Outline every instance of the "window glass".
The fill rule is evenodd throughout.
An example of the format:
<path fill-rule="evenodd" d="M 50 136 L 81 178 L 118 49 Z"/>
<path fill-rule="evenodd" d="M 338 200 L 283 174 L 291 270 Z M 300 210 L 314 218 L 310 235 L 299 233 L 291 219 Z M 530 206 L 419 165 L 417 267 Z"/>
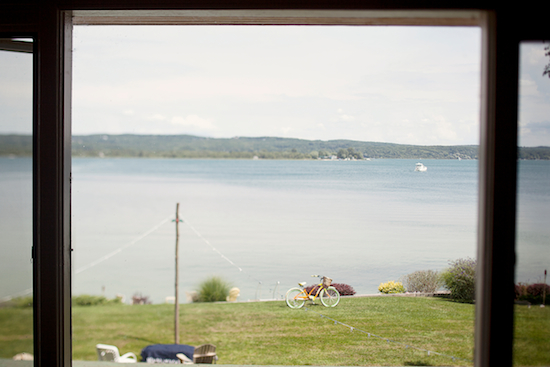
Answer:
<path fill-rule="evenodd" d="M 442 273 L 451 266 L 467 273 L 448 272 L 448 288 L 464 278 L 472 283 L 476 249 L 479 123 L 480 29 L 472 27 L 308 27 L 202 26 L 170 27 L 74 27 L 72 239 L 74 250 L 73 359 L 98 359 L 94 346 L 98 341 L 117 347 L 120 354 L 131 352 L 146 360 L 141 351 L 149 345 L 174 343 L 173 309 L 176 227 L 179 234 L 179 284 L 180 318 L 179 343 L 194 346 L 215 343 L 220 364 L 469 365 L 473 357 L 473 283 L 450 296 L 434 272 Z M 336 307 L 323 307 L 318 298 L 299 309 L 290 309 L 284 300 L 289 288 L 319 283 L 311 274 L 330 276 L 343 294 L 377 295 L 373 297 L 344 297 Z M 208 304 L 191 302 L 208 292 L 200 283 L 215 276 L 228 283 L 239 303 Z M 445 292 L 441 297 L 414 297 L 433 283 L 432 291 Z M 396 292 L 404 297 L 380 297 L 381 292 Z M 182 223 L 175 222 L 177 202 Z"/>
<path fill-rule="evenodd" d="M 550 363 L 548 331 L 550 324 L 550 308 L 544 306 L 550 304 L 550 288 L 548 284 L 547 273 L 550 268 L 550 107 L 550 44 L 541 42 L 524 42 L 520 48 L 519 99 L 519 145 L 517 205 L 516 266 L 516 297 L 515 316 L 514 365 L 546 365 Z"/>
<path fill-rule="evenodd" d="M 22 40 L 0 39 L 0 234 L 0 310 L 0 358 L 29 358 L 33 353 L 32 267 L 32 179 L 32 77 L 33 73 L 32 54 L 32 40 Z"/>

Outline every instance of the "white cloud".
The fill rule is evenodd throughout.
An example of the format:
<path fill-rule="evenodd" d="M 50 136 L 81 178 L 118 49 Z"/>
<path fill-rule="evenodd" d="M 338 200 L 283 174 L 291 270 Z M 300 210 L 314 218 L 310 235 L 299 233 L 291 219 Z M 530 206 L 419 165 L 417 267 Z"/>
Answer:
<path fill-rule="evenodd" d="M 161 121 L 167 120 L 165 119 L 167 118 L 163 115 L 159 114 L 155 114 L 150 117 L 150 120 Z"/>
<path fill-rule="evenodd" d="M 538 88 L 536 83 L 529 75 L 525 75 L 520 78 L 519 84 L 520 94 L 525 97 L 526 96 L 538 96 L 539 94 Z"/>
<path fill-rule="evenodd" d="M 479 106 L 479 29 L 455 27 L 432 28 L 428 27 L 230 27 L 78 27 L 74 31 L 75 37 L 73 107 L 74 105 L 74 134 L 108 131 L 178 134 L 183 133 L 220 137 L 241 136 L 284 136 L 313 139 L 349 139 L 424 144 L 432 143 L 432 136 L 452 137 L 451 130 L 457 134 L 455 143 L 473 143 L 477 141 L 477 128 L 469 136 L 458 127 L 436 126 L 430 114 L 444 117 L 451 126 L 469 120 Z"/>
<path fill-rule="evenodd" d="M 354 121 L 356 117 L 349 115 L 344 114 L 339 117 L 344 121 Z"/>
<path fill-rule="evenodd" d="M 213 130 L 217 127 L 213 124 L 211 120 L 202 118 L 197 115 L 189 115 L 185 117 L 175 116 L 170 119 L 170 123 L 174 125 L 186 127 L 192 127 L 197 128 L 203 130 Z"/>
<path fill-rule="evenodd" d="M 448 121 L 442 116 L 437 117 L 435 122 L 437 134 L 437 140 L 449 142 L 453 142 L 458 140 L 457 138 L 458 136 L 455 130 L 455 124 Z"/>
<path fill-rule="evenodd" d="M 544 47 L 548 45 L 543 43 L 535 42 L 537 43 L 529 43 L 528 48 L 522 48 L 522 50 L 525 54 L 525 59 L 532 65 L 539 65 L 543 64 L 543 60 L 545 59 L 545 52 Z"/>
<path fill-rule="evenodd" d="M 350 122 L 348 121 L 353 121 L 355 120 L 355 116 L 354 116 L 344 113 L 344 110 L 341 108 L 340 107 L 337 111 L 339 115 L 339 119 L 343 121 Z"/>

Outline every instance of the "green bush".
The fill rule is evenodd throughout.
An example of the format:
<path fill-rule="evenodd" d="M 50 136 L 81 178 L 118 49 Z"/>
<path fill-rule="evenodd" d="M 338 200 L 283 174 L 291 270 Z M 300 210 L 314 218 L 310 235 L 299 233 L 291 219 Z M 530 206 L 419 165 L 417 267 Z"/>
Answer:
<path fill-rule="evenodd" d="M 550 301 L 550 286 L 544 283 L 527 284 L 525 283 L 518 283 L 515 287 L 516 300 L 527 301 L 532 304 L 541 304 L 544 302 L 549 305 Z"/>
<path fill-rule="evenodd" d="M 198 294 L 196 302 L 211 302 L 226 301 L 226 299 L 229 294 L 230 284 L 225 281 L 219 277 L 214 276 L 209 278 L 202 282 L 199 286 Z"/>
<path fill-rule="evenodd" d="M 442 278 L 446 288 L 451 292 L 450 298 L 458 301 L 471 302 L 475 300 L 475 285 L 476 259 L 464 258 L 449 262 L 450 267 L 442 273 Z"/>
<path fill-rule="evenodd" d="M 420 270 L 409 274 L 403 277 L 402 280 L 407 292 L 412 292 L 433 293 L 441 287 L 443 283 L 441 276 L 438 271 L 428 270 Z"/>
<path fill-rule="evenodd" d="M 121 304 L 121 298 L 119 297 L 110 300 L 103 296 L 82 295 L 72 297 L 73 305 L 78 306 L 93 306 L 111 304 Z"/>
<path fill-rule="evenodd" d="M 390 281 L 385 283 L 381 283 L 378 288 L 378 289 L 381 293 L 388 294 L 404 293 L 405 289 L 402 283 L 400 282 Z"/>
<path fill-rule="evenodd" d="M 12 299 L 11 302 L 15 307 L 25 308 L 28 307 L 32 307 L 33 305 L 33 296 L 29 296 L 25 297 L 20 297 Z"/>

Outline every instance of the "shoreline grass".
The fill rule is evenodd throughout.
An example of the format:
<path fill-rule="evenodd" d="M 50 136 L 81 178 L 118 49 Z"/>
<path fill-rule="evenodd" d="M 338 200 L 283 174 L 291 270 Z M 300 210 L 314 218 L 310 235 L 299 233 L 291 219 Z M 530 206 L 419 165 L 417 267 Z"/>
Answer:
<path fill-rule="evenodd" d="M 411 365 L 436 365 L 471 366 L 473 357 L 474 327 L 474 305 L 454 302 L 434 297 L 345 297 L 335 309 L 306 304 L 310 311 L 291 309 L 283 302 L 220 303 L 184 304 L 180 305 L 180 343 L 196 346 L 205 343 L 215 344 L 220 358 L 217 364 L 248 365 L 336 365 L 345 366 L 366 365 L 402 366 Z M 139 355 L 141 349 L 150 344 L 170 344 L 174 343 L 173 326 L 173 305 L 160 304 L 135 306 L 121 305 L 109 305 L 90 307 L 77 306 L 73 308 L 73 359 L 78 360 L 96 360 L 95 344 L 100 343 L 116 345 L 122 353 L 133 352 Z M 550 308 L 516 306 L 516 345 L 519 350 L 513 359 L 516 365 L 550 365 L 550 359 L 547 355 Z M 0 312 L 0 358 L 11 358 L 14 354 L 32 349 L 32 309 L 2 308 Z M 438 356 L 384 340 L 386 339 L 455 357 Z M 385 338 L 375 338 L 331 321 L 326 317 Z"/>

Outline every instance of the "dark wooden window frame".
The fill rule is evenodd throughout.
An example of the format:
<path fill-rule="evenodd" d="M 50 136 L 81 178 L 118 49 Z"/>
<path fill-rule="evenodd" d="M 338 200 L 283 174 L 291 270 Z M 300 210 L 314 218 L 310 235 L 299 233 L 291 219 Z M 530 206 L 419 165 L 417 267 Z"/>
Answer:
<path fill-rule="evenodd" d="M 71 58 L 72 24 L 137 24 L 308 24 L 311 20 L 307 13 L 318 10 L 327 11 L 325 19 L 319 16 L 316 24 L 365 24 L 364 19 L 354 19 L 353 13 L 369 10 L 374 12 L 369 24 L 382 25 L 480 25 L 483 34 L 482 59 L 480 156 L 479 166 L 478 271 L 475 331 L 475 366 L 512 366 L 513 300 L 516 192 L 518 65 L 519 41 L 549 39 L 550 35 L 542 12 L 538 9 L 526 9 L 516 4 L 496 6 L 492 1 L 460 1 L 400 0 L 386 1 L 366 0 L 318 1 L 228 0 L 124 0 L 110 1 L 78 0 L 25 0 L 18 2 L 9 0 L 0 3 L 0 37 L 34 37 L 33 200 L 34 342 L 35 366 L 71 366 L 71 251 L 70 218 L 71 126 Z M 151 11 L 155 9 L 229 11 L 228 15 L 202 16 L 201 23 L 166 13 L 159 15 L 157 19 L 131 10 Z M 479 11 L 477 18 L 466 20 L 451 14 L 455 11 Z M 239 10 L 266 10 L 262 16 L 239 15 Z M 277 15 L 268 11 L 295 10 L 303 16 Z M 350 12 L 343 22 L 330 14 L 339 11 Z M 126 14 L 114 14 L 115 10 L 127 10 Z M 444 11 L 434 15 L 429 10 Z"/>

